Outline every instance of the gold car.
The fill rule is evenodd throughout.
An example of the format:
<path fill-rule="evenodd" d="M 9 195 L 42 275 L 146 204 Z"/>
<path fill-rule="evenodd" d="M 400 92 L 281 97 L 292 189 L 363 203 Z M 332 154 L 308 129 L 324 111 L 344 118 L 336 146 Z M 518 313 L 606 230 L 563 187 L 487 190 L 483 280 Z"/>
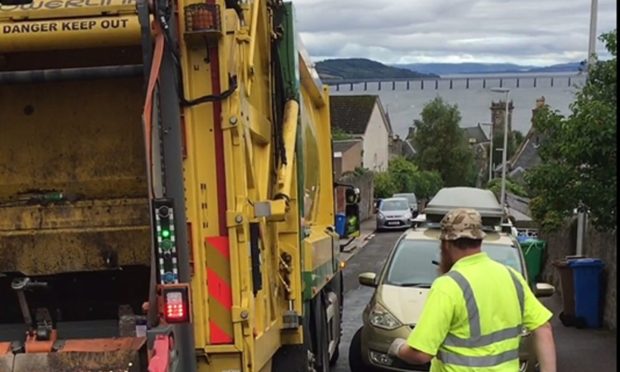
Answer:
<path fill-rule="evenodd" d="M 349 354 L 349 364 L 352 372 L 377 370 L 406 371 L 429 371 L 430 365 L 411 365 L 387 355 L 387 350 L 394 339 L 398 337 L 406 339 L 418 320 L 432 283 L 438 274 L 436 266 L 439 260 L 439 228 L 422 227 L 410 230 L 403 234 L 390 253 L 382 270 L 378 276 L 374 273 L 364 273 L 359 275 L 360 284 L 376 288 L 371 300 L 363 312 L 363 325 L 352 338 Z M 491 258 L 515 269 L 527 279 L 527 274 L 524 257 L 515 236 L 498 230 L 488 231 L 481 247 Z M 537 370 L 537 364 L 532 346 L 531 338 L 525 333 L 521 339 L 520 356 L 521 363 L 520 371 L 533 372 Z M 546 283 L 537 283 L 535 292 L 538 297 L 551 296 L 555 289 Z"/>

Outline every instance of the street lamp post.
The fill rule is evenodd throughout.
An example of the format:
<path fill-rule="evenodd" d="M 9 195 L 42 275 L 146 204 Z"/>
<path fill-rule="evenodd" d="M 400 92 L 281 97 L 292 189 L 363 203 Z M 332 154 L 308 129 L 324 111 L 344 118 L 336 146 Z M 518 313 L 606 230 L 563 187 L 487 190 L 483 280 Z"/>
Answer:
<path fill-rule="evenodd" d="M 481 125 L 490 126 L 491 126 L 490 134 L 489 159 L 489 182 L 492 180 L 493 176 L 493 151 L 494 153 L 493 144 L 493 123 L 481 123 Z"/>
<path fill-rule="evenodd" d="M 589 71 L 595 60 L 594 57 L 596 50 L 596 36 L 597 16 L 598 0 L 591 0 L 590 24 L 589 37 L 588 51 L 587 66 L 586 72 L 590 72 Z"/>
<path fill-rule="evenodd" d="M 506 194 L 506 183 L 507 153 L 508 131 L 509 109 L 509 100 L 510 90 L 506 88 L 492 88 L 490 91 L 500 93 L 506 93 L 505 104 L 505 115 L 503 139 L 502 164 L 502 173 L 501 184 L 500 199 L 500 203 L 503 209 L 505 206 Z"/>

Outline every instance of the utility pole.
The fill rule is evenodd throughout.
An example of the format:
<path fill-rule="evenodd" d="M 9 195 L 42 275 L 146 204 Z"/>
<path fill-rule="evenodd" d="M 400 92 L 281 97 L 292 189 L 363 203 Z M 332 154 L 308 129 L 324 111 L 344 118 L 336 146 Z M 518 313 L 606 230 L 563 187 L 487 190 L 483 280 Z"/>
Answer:
<path fill-rule="evenodd" d="M 591 0 L 590 26 L 589 33 L 588 56 L 586 70 L 586 79 L 589 80 L 590 70 L 595 63 L 596 43 L 597 13 L 598 0 Z M 580 202 L 578 209 L 577 220 L 576 254 L 578 256 L 582 256 L 584 252 L 584 243 L 587 226 L 587 214 Z"/>
<path fill-rule="evenodd" d="M 491 126 L 489 138 L 490 136 L 489 155 L 489 177 L 488 181 L 490 182 L 493 178 L 493 151 L 494 153 L 493 144 L 493 132 L 494 124 L 492 123 L 480 123 L 480 125 Z"/>
<path fill-rule="evenodd" d="M 588 55 L 587 60 L 587 67 L 586 72 L 588 72 L 590 68 L 595 62 L 594 56 L 596 52 L 596 38 L 597 18 L 597 14 L 598 0 L 591 0 L 590 26 L 589 35 Z"/>
<path fill-rule="evenodd" d="M 507 145 L 508 135 L 509 107 L 509 103 L 510 89 L 504 88 L 492 88 L 491 91 L 499 93 L 505 93 L 505 115 L 504 126 L 503 141 L 502 164 L 502 177 L 501 182 L 500 203 L 503 209 L 505 208 L 506 196 L 506 179 L 507 157 Z"/>

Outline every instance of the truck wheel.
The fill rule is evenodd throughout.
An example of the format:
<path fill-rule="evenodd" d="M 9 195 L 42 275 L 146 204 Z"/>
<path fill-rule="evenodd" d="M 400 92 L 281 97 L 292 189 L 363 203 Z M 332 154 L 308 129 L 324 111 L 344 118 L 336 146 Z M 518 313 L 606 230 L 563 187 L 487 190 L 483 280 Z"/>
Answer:
<path fill-rule="evenodd" d="M 315 312 L 314 316 L 318 327 L 315 328 L 317 344 L 316 342 L 315 359 L 316 360 L 315 367 L 316 372 L 329 372 L 330 368 L 329 347 L 329 338 L 327 322 L 327 316 L 325 312 L 325 308 L 323 298 L 324 293 L 320 293 L 313 301 L 315 304 Z"/>
<path fill-rule="evenodd" d="M 344 292 L 343 285 L 344 287 L 343 273 L 341 270 L 337 277 L 333 280 L 333 284 L 331 286 L 333 290 L 338 296 L 339 310 L 339 322 L 338 326 L 340 330 L 338 342 L 337 341 L 335 351 L 330 360 L 330 366 L 334 366 L 336 364 L 340 354 L 339 349 L 342 338 L 343 332 L 342 324 L 343 318 Z"/>

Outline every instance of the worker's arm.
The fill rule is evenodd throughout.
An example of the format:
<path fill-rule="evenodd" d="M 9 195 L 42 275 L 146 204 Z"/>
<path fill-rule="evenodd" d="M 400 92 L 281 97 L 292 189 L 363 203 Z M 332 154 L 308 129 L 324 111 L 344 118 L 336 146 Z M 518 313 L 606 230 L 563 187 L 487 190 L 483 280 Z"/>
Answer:
<path fill-rule="evenodd" d="M 553 315 L 536 297 L 523 277 L 517 273 L 517 275 L 524 289 L 524 303 L 523 324 L 527 330 L 531 332 L 534 339 L 534 349 L 540 365 L 540 372 L 556 372 L 556 352 L 550 320 Z"/>
<path fill-rule="evenodd" d="M 413 348 L 408 345 L 406 340 L 398 338 L 394 341 L 388 353 L 398 357 L 400 359 L 410 364 L 424 364 L 430 362 L 433 357 L 433 355 L 428 354 Z"/>
<path fill-rule="evenodd" d="M 535 352 L 540 366 L 540 372 L 556 372 L 557 369 L 556 364 L 556 355 L 555 346 L 551 324 L 547 321 L 546 323 L 534 330 L 532 334 L 534 343 Z"/>

